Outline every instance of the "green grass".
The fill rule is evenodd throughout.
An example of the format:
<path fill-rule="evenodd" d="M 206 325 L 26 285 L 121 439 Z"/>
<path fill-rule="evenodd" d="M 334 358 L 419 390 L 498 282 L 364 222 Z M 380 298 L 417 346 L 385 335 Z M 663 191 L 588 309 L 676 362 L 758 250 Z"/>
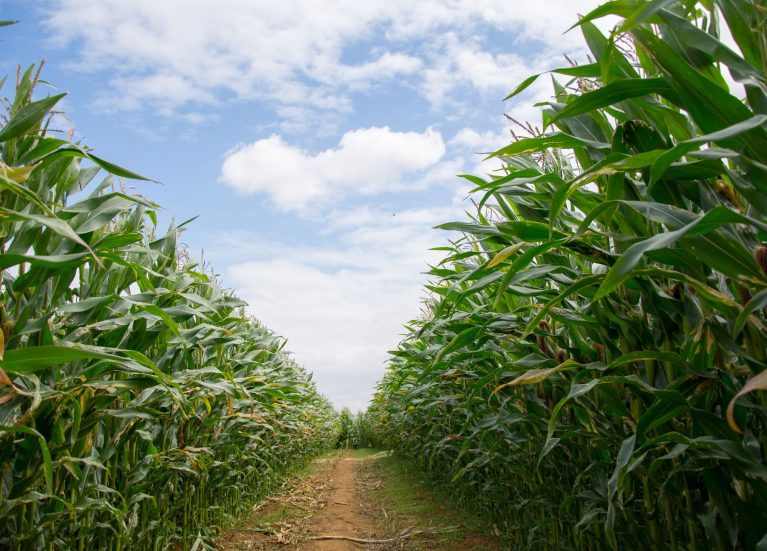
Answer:
<path fill-rule="evenodd" d="M 409 544 L 414 546 L 407 549 L 420 549 L 423 545 L 430 549 L 438 548 L 446 551 L 466 549 L 462 542 L 472 540 L 472 551 L 491 551 L 499 549 L 499 546 L 481 544 L 482 538 L 491 539 L 487 535 L 491 527 L 484 524 L 475 514 L 458 508 L 452 505 L 448 497 L 428 478 L 428 474 L 416 467 L 410 462 L 400 456 L 372 449 L 359 450 L 359 457 L 366 460 L 363 466 L 363 473 L 373 478 L 379 478 L 384 481 L 379 487 L 371 492 L 372 499 L 389 515 L 387 520 L 383 514 L 377 515 L 378 521 L 386 523 L 385 529 L 391 533 L 397 533 L 409 528 L 424 529 L 440 526 L 461 526 L 460 530 L 435 536 L 427 534 L 413 537 Z"/>
<path fill-rule="evenodd" d="M 368 459 L 376 457 L 386 452 L 373 448 L 359 448 L 352 450 L 351 449 L 352 457 L 356 459 Z"/>
<path fill-rule="evenodd" d="M 296 521 L 307 514 L 299 508 L 286 504 L 280 504 L 272 507 L 269 507 L 267 511 L 244 519 L 239 523 L 239 527 L 266 527 L 272 524 L 286 522 L 290 523 Z"/>

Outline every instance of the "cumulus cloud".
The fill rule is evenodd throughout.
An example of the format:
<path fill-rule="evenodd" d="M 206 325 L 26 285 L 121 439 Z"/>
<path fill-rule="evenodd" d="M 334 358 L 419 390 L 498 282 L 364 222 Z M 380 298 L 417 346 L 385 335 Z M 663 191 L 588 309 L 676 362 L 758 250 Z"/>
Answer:
<path fill-rule="evenodd" d="M 265 194 L 283 211 L 304 212 L 307 207 L 329 199 L 337 199 L 350 193 L 372 195 L 400 188 L 406 176 L 412 176 L 436 164 L 445 153 L 445 146 L 440 133 L 430 128 L 421 133 L 392 131 L 387 127 L 373 127 L 348 131 L 335 147 L 314 155 L 284 141 L 282 137 L 275 135 L 237 148 L 227 156 L 222 165 L 220 180 L 242 194 Z"/>

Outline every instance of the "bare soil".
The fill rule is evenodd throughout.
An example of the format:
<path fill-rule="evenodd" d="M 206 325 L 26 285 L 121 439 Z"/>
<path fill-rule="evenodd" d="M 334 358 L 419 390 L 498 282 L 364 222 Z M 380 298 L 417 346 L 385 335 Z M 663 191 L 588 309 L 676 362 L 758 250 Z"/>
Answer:
<path fill-rule="evenodd" d="M 326 506 L 319 510 L 310 526 L 310 533 L 313 537 L 324 535 L 349 536 L 361 539 L 371 539 L 375 532 L 375 526 L 371 519 L 364 510 L 363 501 L 356 483 L 359 477 L 361 460 L 347 456 L 332 463 L 330 473 L 330 491 L 326 502 Z M 348 540 L 310 540 L 306 547 L 306 551 L 345 551 L 359 549 L 358 545 Z"/>

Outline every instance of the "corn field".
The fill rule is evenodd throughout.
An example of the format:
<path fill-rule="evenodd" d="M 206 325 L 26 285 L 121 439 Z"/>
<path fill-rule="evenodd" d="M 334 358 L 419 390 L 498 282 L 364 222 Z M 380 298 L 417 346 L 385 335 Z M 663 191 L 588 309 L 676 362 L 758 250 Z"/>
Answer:
<path fill-rule="evenodd" d="M 220 287 L 209 271 L 191 260 L 178 242 L 183 223 L 157 235 L 157 205 L 141 196 L 124 192 L 122 178 L 144 178 L 93 155 L 86 147 L 57 137 L 48 128 L 60 95 L 32 100 L 39 70 L 32 67 L 17 76 L 15 99 L 8 101 L 0 135 L 0 269 L 2 276 L 0 360 L 0 547 L 15 549 L 143 549 L 210 549 L 210 536 L 273 487 L 283 474 L 336 441 L 337 417 L 328 401 L 319 395 L 309 375 L 284 352 L 285 341 L 245 314 L 245 303 Z"/>
<path fill-rule="evenodd" d="M 464 236 L 444 248 L 446 258 L 432 270 L 424 316 L 409 323 L 368 412 L 380 443 L 406 454 L 435 473 L 456 498 L 482 513 L 510 537 L 513 549 L 767 549 L 767 395 L 767 318 L 767 4 L 762 0 L 652 1 L 620 0 L 603 4 L 576 23 L 592 55 L 588 62 L 553 70 L 553 98 L 542 106 L 543 130 L 516 127 L 514 141 L 491 155 L 503 161 L 505 170 L 491 177 L 464 176 L 474 187 L 475 208 L 465 221 L 441 225 Z M 612 34 L 602 33 L 594 23 L 607 15 L 620 18 Z M 533 75 L 511 92 L 511 98 L 545 75 Z"/>

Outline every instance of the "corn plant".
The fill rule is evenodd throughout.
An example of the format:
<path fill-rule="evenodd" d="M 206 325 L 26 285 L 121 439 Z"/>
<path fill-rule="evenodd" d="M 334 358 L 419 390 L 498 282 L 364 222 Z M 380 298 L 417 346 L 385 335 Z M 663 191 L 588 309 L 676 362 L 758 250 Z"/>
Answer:
<path fill-rule="evenodd" d="M 767 388 L 767 124 L 767 7 L 763 1 L 711 0 L 700 2 L 618 0 L 600 6 L 577 22 L 592 56 L 588 63 L 553 70 L 553 98 L 542 106 L 543 131 L 533 130 L 493 154 L 505 162 L 505 171 L 489 178 L 466 176 L 475 186 L 476 208 L 465 221 L 441 225 L 464 236 L 445 248 L 446 259 L 433 269 L 425 316 L 410 323 L 368 413 L 377 420 L 377 438 L 439 474 L 456 497 L 505 529 L 515 548 L 594 549 L 767 549 L 767 401 L 759 391 Z M 607 37 L 593 22 L 609 14 L 621 21 Z M 508 96 L 520 93 L 541 75 L 530 76 Z M 725 28 L 733 39 L 730 46 L 719 37 Z"/>
<path fill-rule="evenodd" d="M 349 408 L 343 408 L 337 415 L 338 422 L 336 447 L 342 449 L 353 449 L 373 447 L 372 437 L 371 432 L 372 428 L 372 424 L 367 412 L 362 412 L 352 413 Z"/>
<path fill-rule="evenodd" d="M 155 202 L 125 192 L 119 178 L 145 179 L 92 154 L 86 147 L 55 136 L 49 129 L 51 115 L 62 95 L 33 99 L 37 70 L 32 67 L 17 77 L 15 100 L 9 101 L 0 134 L 0 327 L 0 547 L 15 549 L 201 549 L 210 546 L 210 536 L 276 484 L 282 474 L 335 442 L 335 415 L 329 402 L 318 394 L 310 376 L 284 351 L 285 341 L 245 314 L 245 304 L 220 286 L 215 277 L 189 258 L 177 241 L 183 223 L 158 236 Z"/>

